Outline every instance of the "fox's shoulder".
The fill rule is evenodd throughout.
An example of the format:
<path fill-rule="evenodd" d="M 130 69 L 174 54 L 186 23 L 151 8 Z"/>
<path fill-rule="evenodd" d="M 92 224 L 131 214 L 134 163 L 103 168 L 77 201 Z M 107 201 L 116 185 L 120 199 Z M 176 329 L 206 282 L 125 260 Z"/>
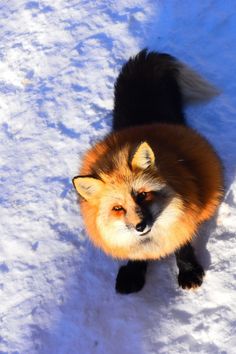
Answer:
<path fill-rule="evenodd" d="M 146 141 L 149 144 L 159 159 L 171 163 L 172 159 L 185 160 L 185 162 L 189 160 L 193 161 L 198 160 L 208 161 L 209 162 L 214 160 L 218 164 L 219 159 L 213 148 L 204 137 L 191 128 L 186 126 L 166 124 L 148 124 L 150 125 L 137 126 L 128 128 L 108 134 L 103 140 L 99 141 L 91 148 L 87 152 L 84 156 L 81 173 L 86 175 L 92 173 L 95 168 L 98 169 L 105 166 L 107 170 L 111 169 L 117 155 L 123 155 L 125 159 L 139 143 Z"/>

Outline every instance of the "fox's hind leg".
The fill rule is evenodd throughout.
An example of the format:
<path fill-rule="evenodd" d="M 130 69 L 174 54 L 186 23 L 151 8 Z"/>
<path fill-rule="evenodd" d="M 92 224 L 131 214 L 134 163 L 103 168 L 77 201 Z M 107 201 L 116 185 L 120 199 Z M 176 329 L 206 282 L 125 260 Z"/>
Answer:
<path fill-rule="evenodd" d="M 145 261 L 129 261 L 126 265 L 121 267 L 117 275 L 116 282 L 116 291 L 119 293 L 123 294 L 127 294 L 140 291 L 143 287 L 145 283 L 145 278 L 147 266 L 147 262 Z"/>
<path fill-rule="evenodd" d="M 184 289 L 188 289 L 195 288 L 201 286 L 203 280 L 203 276 L 205 275 L 204 271 L 202 267 L 198 262 L 195 255 L 193 247 L 189 244 L 187 244 L 177 251 L 175 254 L 178 268 L 179 268 L 178 282 L 180 286 Z"/>

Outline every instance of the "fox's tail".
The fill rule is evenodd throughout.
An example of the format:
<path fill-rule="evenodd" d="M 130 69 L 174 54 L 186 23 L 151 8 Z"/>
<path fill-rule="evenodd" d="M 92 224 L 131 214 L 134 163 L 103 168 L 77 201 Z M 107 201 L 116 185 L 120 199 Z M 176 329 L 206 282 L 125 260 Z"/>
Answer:
<path fill-rule="evenodd" d="M 124 65 L 117 79 L 115 86 L 114 114 L 113 123 L 114 130 L 130 126 L 161 122 L 161 123 L 186 124 L 183 111 L 184 105 L 190 103 L 195 103 L 203 101 L 207 101 L 219 94 L 219 92 L 213 85 L 209 83 L 193 70 L 175 58 L 167 54 L 153 52 L 149 52 L 145 49 L 138 54 L 133 58 L 130 58 L 128 62 Z"/>
<path fill-rule="evenodd" d="M 178 74 L 177 78 L 181 91 L 185 103 L 194 103 L 208 101 L 216 96 L 220 94 L 220 92 L 217 88 L 202 77 L 195 71 L 189 67 L 185 64 L 179 61 L 175 61 L 178 68 Z"/>

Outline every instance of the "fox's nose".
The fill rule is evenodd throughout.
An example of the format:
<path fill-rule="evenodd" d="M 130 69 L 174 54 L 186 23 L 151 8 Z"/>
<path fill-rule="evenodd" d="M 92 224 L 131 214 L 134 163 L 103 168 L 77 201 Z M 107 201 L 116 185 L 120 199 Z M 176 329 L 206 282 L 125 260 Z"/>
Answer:
<path fill-rule="evenodd" d="M 136 230 L 139 232 L 145 231 L 143 230 L 146 228 L 147 224 L 145 220 L 143 220 L 143 221 L 137 224 L 136 226 Z"/>

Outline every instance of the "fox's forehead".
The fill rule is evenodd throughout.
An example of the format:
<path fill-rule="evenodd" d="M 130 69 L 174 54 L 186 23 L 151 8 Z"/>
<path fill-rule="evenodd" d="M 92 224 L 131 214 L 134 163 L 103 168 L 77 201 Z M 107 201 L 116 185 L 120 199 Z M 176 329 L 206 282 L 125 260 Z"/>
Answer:
<path fill-rule="evenodd" d="M 111 141 L 111 146 L 105 146 L 106 148 L 105 150 L 101 150 L 102 146 L 99 144 L 90 150 L 85 158 L 85 171 L 88 166 L 88 170 L 83 172 L 92 174 L 92 175 L 98 171 L 99 175 L 102 174 L 111 176 L 114 172 L 118 172 L 119 175 L 127 176 L 129 173 L 129 147 L 125 145 L 121 147 L 114 141 L 113 145 Z"/>
<path fill-rule="evenodd" d="M 123 186 L 123 187 L 126 186 L 127 187 L 132 185 L 133 181 L 135 176 L 133 174 L 127 167 L 123 167 L 122 169 L 121 165 L 119 169 L 114 169 L 112 172 L 108 173 L 100 173 L 100 177 L 107 185 L 116 186 L 116 185 Z"/>
<path fill-rule="evenodd" d="M 157 176 L 154 177 L 152 174 L 143 172 L 141 173 L 135 173 L 127 168 L 126 174 L 121 172 L 123 171 L 117 170 L 113 171 L 113 173 L 109 174 L 102 174 L 101 177 L 105 183 L 107 191 L 109 191 L 112 193 L 117 193 L 125 195 L 126 194 L 132 194 L 136 192 L 147 191 L 158 191 L 162 189 L 166 186 L 164 182 Z"/>

